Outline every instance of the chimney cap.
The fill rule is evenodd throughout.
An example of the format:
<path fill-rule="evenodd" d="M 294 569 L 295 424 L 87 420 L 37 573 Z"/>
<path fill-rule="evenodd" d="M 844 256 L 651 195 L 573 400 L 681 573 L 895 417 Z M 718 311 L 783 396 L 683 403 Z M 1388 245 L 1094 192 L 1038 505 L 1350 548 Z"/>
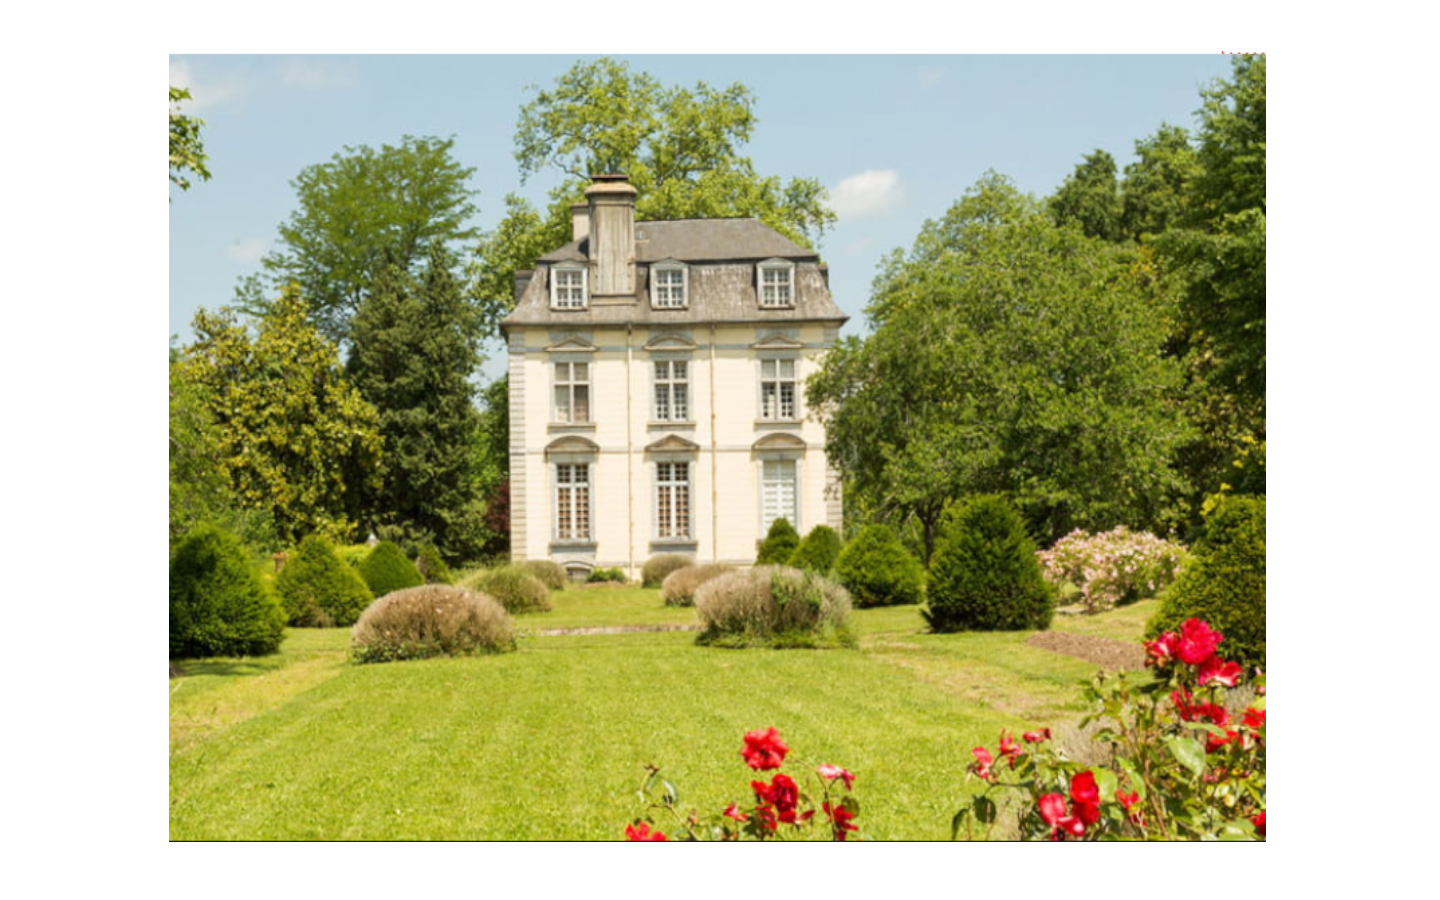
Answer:
<path fill-rule="evenodd" d="M 620 173 L 592 174 L 592 185 L 584 192 L 588 199 L 599 195 L 638 195 L 638 190 L 626 180 L 628 176 Z"/>

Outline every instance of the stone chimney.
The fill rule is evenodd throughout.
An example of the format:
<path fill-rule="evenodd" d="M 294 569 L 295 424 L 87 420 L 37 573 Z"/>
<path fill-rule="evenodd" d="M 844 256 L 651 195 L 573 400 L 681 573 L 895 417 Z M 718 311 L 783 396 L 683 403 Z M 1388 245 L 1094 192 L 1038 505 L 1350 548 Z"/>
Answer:
<path fill-rule="evenodd" d="M 592 175 L 593 184 L 586 192 L 589 211 L 589 225 L 590 291 L 592 303 L 636 303 L 636 280 L 634 215 L 637 192 L 623 174 Z"/>
<path fill-rule="evenodd" d="M 572 218 L 572 240 L 578 242 L 583 240 L 589 235 L 590 217 L 590 205 L 586 203 L 577 203 L 570 206 Z"/>

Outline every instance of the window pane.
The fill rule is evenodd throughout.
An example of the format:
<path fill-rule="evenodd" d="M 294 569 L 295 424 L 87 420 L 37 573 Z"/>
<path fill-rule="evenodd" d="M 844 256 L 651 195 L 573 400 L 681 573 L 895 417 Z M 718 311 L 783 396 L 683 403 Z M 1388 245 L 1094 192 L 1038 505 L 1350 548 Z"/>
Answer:
<path fill-rule="evenodd" d="M 571 422 L 570 390 L 568 386 L 556 386 L 555 391 L 555 417 L 557 422 Z"/>
<path fill-rule="evenodd" d="M 687 387 L 684 383 L 673 385 L 673 411 L 674 419 L 678 421 L 683 421 L 689 419 Z"/>
<path fill-rule="evenodd" d="M 573 380 L 577 382 L 584 382 L 588 380 L 588 365 L 585 363 L 573 363 Z"/>
<path fill-rule="evenodd" d="M 780 368 L 780 376 L 786 378 L 794 378 L 795 374 L 795 360 L 791 359 L 778 361 Z"/>
<path fill-rule="evenodd" d="M 583 423 L 589 421 L 588 386 L 584 385 L 577 385 L 572 388 L 574 409 L 572 422 Z"/>

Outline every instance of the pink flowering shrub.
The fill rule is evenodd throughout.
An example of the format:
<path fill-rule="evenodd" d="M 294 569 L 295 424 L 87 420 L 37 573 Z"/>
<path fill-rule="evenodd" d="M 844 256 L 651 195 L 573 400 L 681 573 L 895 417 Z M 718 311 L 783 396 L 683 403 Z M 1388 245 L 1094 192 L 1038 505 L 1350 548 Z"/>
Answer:
<path fill-rule="evenodd" d="M 1037 553 L 1046 579 L 1058 587 L 1069 585 L 1078 590 L 1078 599 L 1088 613 L 1098 612 L 1154 595 L 1174 581 L 1188 554 L 1184 546 L 1144 532 L 1132 532 L 1121 526 L 1108 532 L 1092 535 L 1078 529 L 1057 541 L 1053 547 Z"/>
<path fill-rule="evenodd" d="M 808 793 L 793 777 L 780 771 L 790 750 L 775 728 L 746 732 L 741 755 L 747 766 L 758 772 L 775 771 L 769 782 L 750 781 L 754 802 L 730 802 L 723 811 L 702 817 L 698 810 L 680 812 L 678 791 L 673 783 L 659 778 L 660 768 L 650 765 L 639 793 L 647 805 L 645 816 L 636 819 L 624 828 L 627 841 L 685 840 L 690 841 L 714 840 L 719 841 L 823 838 L 842 842 L 859 829 L 853 821 L 859 811 L 859 801 L 850 794 L 856 775 L 833 763 L 805 767 L 815 788 Z M 671 836 L 658 829 L 657 818 L 664 819 Z"/>
<path fill-rule="evenodd" d="M 1111 746 L 1111 763 L 1100 767 L 1075 764 L 1053 743 L 1049 729 L 1024 733 L 1022 744 L 1003 731 L 996 751 L 976 746 L 969 772 L 985 785 L 952 820 L 952 836 L 988 839 L 1006 808 L 1015 816 L 1022 840 L 1264 840 L 1265 832 L 1266 780 L 1266 716 L 1263 673 L 1254 677 L 1255 701 L 1239 713 L 1226 705 L 1227 695 L 1245 679 L 1241 667 L 1216 655 L 1223 636 L 1201 620 L 1191 618 L 1176 632 L 1167 632 L 1145 645 L 1149 664 L 1168 676 L 1138 686 L 1102 672 L 1084 692 L 1094 711 L 1081 724 L 1100 723 L 1095 739 Z"/>

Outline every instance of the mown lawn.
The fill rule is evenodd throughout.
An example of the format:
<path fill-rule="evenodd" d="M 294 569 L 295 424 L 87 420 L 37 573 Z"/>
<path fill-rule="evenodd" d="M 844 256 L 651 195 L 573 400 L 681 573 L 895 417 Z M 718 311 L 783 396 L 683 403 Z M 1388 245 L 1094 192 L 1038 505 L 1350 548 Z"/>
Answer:
<path fill-rule="evenodd" d="M 663 608 L 656 592 L 630 589 L 571 590 L 555 594 L 555 612 L 519 618 L 524 636 L 518 654 L 360 666 L 345 661 L 348 631 L 293 630 L 276 658 L 193 663 L 171 683 L 170 837 L 181 839 L 616 839 L 640 809 L 635 793 L 647 762 L 656 762 L 680 789 L 682 803 L 713 811 L 746 798 L 751 775 L 739 755 L 743 731 L 775 725 L 793 748 L 791 761 L 834 762 L 857 772 L 864 834 L 872 839 L 942 839 L 964 791 L 971 747 L 994 743 L 1000 728 L 1021 729 L 1075 717 L 1076 682 L 1091 674 L 1088 663 L 1024 646 L 1025 634 L 925 635 L 916 607 L 859 611 L 859 651 L 735 651 L 696 647 L 692 632 L 540 637 L 539 630 L 620 624 L 680 624 L 693 620 L 693 610 Z M 1113 613 L 1114 625 L 1062 620 L 1055 625 L 1110 636 L 1137 636 L 1149 611 L 1133 607 Z M 803 769 L 790 762 L 785 770 L 800 779 Z"/>

